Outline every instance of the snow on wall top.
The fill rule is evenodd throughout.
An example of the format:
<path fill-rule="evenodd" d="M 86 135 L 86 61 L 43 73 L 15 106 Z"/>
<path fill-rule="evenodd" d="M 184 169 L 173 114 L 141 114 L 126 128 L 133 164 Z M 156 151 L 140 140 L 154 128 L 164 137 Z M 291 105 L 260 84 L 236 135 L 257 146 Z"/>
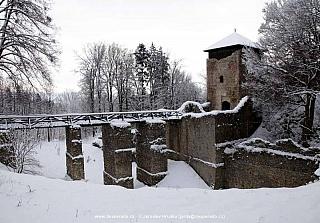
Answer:
<path fill-rule="evenodd" d="M 247 46 L 259 49 L 261 48 L 255 43 L 243 36 L 237 33 L 232 33 L 232 34 L 226 37 L 205 49 L 204 52 L 207 52 L 211 50 L 225 47 L 239 45 Z"/>
<path fill-rule="evenodd" d="M 250 97 L 246 96 L 242 98 L 236 107 L 232 110 L 213 110 L 209 112 L 197 113 L 186 113 L 181 116 L 183 117 L 190 116 L 195 118 L 199 118 L 210 115 L 215 115 L 213 116 L 220 114 L 231 114 L 238 113 L 239 111 L 245 104 L 249 99 L 249 98 Z M 183 109 L 183 106 L 182 107 Z"/>
<path fill-rule="evenodd" d="M 204 109 L 202 108 L 207 105 L 207 103 L 201 104 L 197 102 L 191 101 L 186 101 L 186 103 L 185 101 L 177 111 L 184 114 L 184 113 L 188 113 L 187 109 L 192 109 L 192 107 L 196 107 L 198 108 L 200 113 L 205 113 Z"/>

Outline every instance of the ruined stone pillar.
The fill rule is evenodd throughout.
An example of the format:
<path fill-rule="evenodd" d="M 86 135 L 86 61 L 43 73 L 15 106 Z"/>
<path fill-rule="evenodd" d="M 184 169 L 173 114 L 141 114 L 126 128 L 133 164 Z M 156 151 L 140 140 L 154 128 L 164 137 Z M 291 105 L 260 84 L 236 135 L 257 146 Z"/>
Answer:
<path fill-rule="evenodd" d="M 103 153 L 104 159 L 104 173 L 103 171 L 105 185 L 117 185 L 125 187 L 133 190 L 132 164 L 132 153 L 134 149 L 133 146 L 131 130 L 131 124 L 127 123 L 112 123 L 110 124 L 104 124 L 102 127 Z"/>
<path fill-rule="evenodd" d="M 141 122 L 137 125 L 138 133 L 137 142 L 136 147 L 137 151 L 137 179 L 147 185 L 151 186 L 155 185 L 164 178 L 167 174 L 168 167 L 167 163 L 167 159 L 164 153 L 164 149 L 166 148 L 165 141 L 166 130 L 165 127 L 165 122 L 145 122 Z"/>
<path fill-rule="evenodd" d="M 12 142 L 9 135 L 10 134 L 9 130 L 0 130 L 0 162 L 8 166 L 13 167 L 12 157 L 14 154 L 13 148 L 12 146 Z"/>
<path fill-rule="evenodd" d="M 167 157 L 172 160 L 181 161 L 179 160 L 184 160 L 184 158 L 181 159 L 180 154 L 180 126 L 181 120 L 179 119 L 170 119 L 166 120 L 166 137 Z"/>
<path fill-rule="evenodd" d="M 69 126 L 67 127 L 66 128 L 66 157 L 67 175 L 73 180 L 78 180 L 85 179 L 84 166 L 84 157 L 82 151 L 81 129 L 81 127 L 79 126 Z"/>

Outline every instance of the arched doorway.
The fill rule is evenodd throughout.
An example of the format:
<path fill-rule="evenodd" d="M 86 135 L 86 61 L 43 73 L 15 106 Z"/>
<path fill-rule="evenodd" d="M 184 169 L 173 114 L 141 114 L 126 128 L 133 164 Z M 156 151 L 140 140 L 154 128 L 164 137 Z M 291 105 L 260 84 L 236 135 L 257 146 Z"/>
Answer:
<path fill-rule="evenodd" d="M 223 101 L 222 104 L 222 110 L 230 110 L 230 103 L 227 101 Z"/>

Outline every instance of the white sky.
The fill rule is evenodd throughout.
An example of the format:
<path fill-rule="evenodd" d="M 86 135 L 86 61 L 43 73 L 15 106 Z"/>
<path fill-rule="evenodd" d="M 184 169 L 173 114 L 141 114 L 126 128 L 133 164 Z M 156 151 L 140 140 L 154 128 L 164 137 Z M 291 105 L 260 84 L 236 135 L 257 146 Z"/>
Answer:
<path fill-rule="evenodd" d="M 67 89 L 72 90 L 78 90 L 78 83 L 80 76 L 74 72 L 78 65 L 76 60 L 75 51 L 80 53 L 85 44 L 100 41 L 108 43 L 117 43 L 129 49 L 135 50 L 139 43 L 144 43 L 149 47 L 152 42 L 158 47 L 162 46 L 165 52 L 170 52 L 171 58 L 183 59 L 184 69 L 192 74 L 195 81 L 199 80 L 198 73 L 205 72 L 207 53 L 203 53 L 204 49 L 232 33 L 236 27 L 238 33 L 253 41 L 258 41 L 258 29 L 263 20 L 262 10 L 266 0 L 53 0 L 51 15 L 55 24 L 60 28 L 57 38 L 61 45 L 61 65 L 58 71 L 54 71 L 55 91 L 62 92 Z"/>

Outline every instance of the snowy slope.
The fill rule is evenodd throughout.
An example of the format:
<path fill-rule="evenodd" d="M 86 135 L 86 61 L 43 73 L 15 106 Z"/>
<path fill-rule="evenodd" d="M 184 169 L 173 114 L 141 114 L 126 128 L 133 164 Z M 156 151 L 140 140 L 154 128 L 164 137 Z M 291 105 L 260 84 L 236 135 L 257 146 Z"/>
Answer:
<path fill-rule="evenodd" d="M 287 223 L 302 222 L 320 222 L 320 182 L 293 189 L 284 188 L 276 189 L 253 189 L 247 190 L 233 189 L 225 190 L 185 189 L 157 188 L 144 187 L 140 189 L 130 190 L 115 186 L 107 186 L 89 183 L 82 181 L 74 182 L 57 179 L 50 179 L 40 176 L 22 175 L 0 170 L 0 222 L 27 223 L 44 222 L 48 223 L 65 222 L 225 222 L 268 222 L 272 223 L 277 222 Z M 206 218 L 192 220 L 191 218 L 202 217 Z M 223 219 L 211 219 L 214 217 L 220 217 Z"/>
<path fill-rule="evenodd" d="M 210 189 L 196 173 L 184 162 L 169 161 L 169 175 L 155 187 L 147 187 L 135 179 L 134 184 L 136 189 L 130 190 L 115 186 L 107 186 L 103 185 L 102 171 L 103 167 L 102 151 L 95 147 L 91 146 L 92 138 L 83 142 L 85 161 L 86 180 L 74 182 L 65 177 L 65 142 L 55 141 L 50 143 L 44 142 L 38 149 L 37 157 L 43 166 L 41 170 L 42 176 L 21 175 L 9 172 L 0 163 L 0 223 L 43 222 L 159 222 L 242 222 L 248 223 L 255 222 L 294 222 L 320 222 L 320 182 L 297 188 L 259 189 L 242 190 L 238 189 L 221 190 L 215 191 Z M 137 164 L 133 163 L 133 168 Z"/>

